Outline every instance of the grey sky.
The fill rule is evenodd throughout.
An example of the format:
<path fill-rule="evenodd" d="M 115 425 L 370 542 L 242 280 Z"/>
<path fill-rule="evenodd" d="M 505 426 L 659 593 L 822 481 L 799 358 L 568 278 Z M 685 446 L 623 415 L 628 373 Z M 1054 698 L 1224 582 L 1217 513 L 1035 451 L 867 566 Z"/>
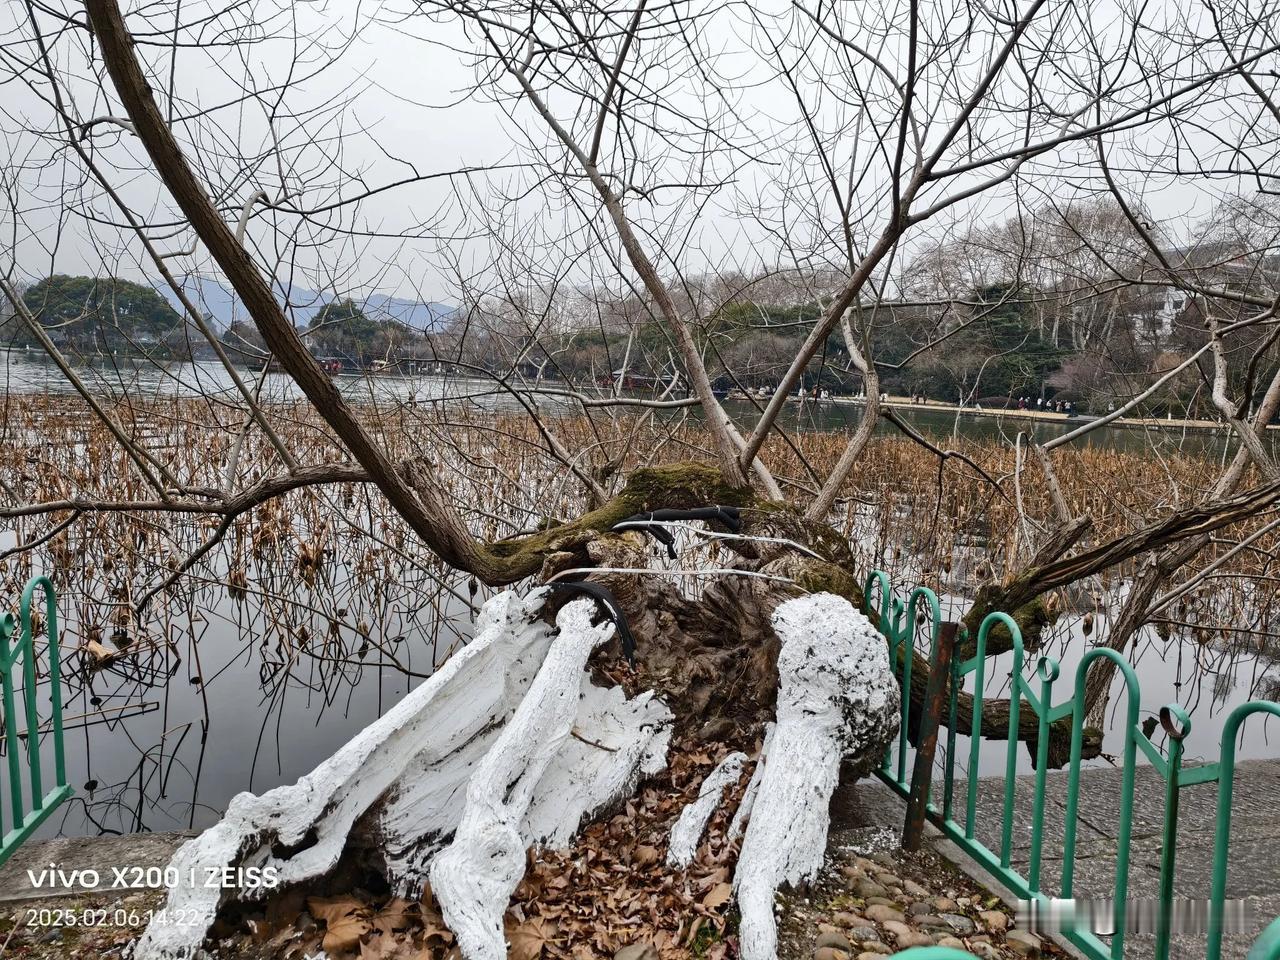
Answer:
<path fill-rule="evenodd" d="M 209 26 L 184 37 L 205 42 L 171 55 L 158 31 L 171 21 L 148 4 L 148 16 L 129 19 L 134 32 L 156 31 L 140 48 L 161 90 L 174 70 L 178 112 L 221 108 L 179 128 L 208 182 L 220 188 L 229 220 L 258 187 L 278 193 L 283 178 L 269 148 L 274 134 L 298 167 L 283 172 L 291 203 L 311 208 L 410 176 L 511 163 L 514 168 L 411 184 L 367 198 L 356 215 L 325 223 L 337 232 L 281 235 L 258 207 L 248 229 L 259 255 L 284 282 L 356 293 L 373 289 L 426 299 L 450 299 L 459 295 L 452 268 L 481 282 L 505 253 L 490 240 L 478 239 L 482 210 L 506 220 L 504 236 L 537 238 L 546 248 L 529 275 L 557 276 L 556 256 L 570 257 L 582 226 L 557 189 L 527 192 L 535 178 L 514 166 L 532 158 L 522 128 L 536 143 L 546 143 L 547 131 L 524 104 L 514 121 L 486 96 L 466 96 L 475 76 L 467 52 L 477 45 L 457 25 L 405 14 L 407 3 L 373 5 L 337 0 L 327 5 L 259 4 L 251 8 L 281 35 L 251 48 L 222 46 Z M 804 205 L 794 182 L 815 176 L 816 160 L 792 153 L 802 119 L 768 49 L 791 7 L 778 1 L 753 21 L 736 8 L 711 8 L 698 39 L 700 66 L 736 80 L 742 88 L 718 103 L 694 74 L 675 71 L 660 93 L 673 109 L 719 113 L 741 144 L 760 143 L 754 163 L 732 155 L 712 159 L 729 181 L 709 204 L 696 208 L 668 192 L 657 203 L 632 200 L 639 221 L 653 230 L 652 244 L 675 253 L 685 269 L 757 268 L 786 254 L 750 205 L 766 201 L 778 223 Z M 0 209 L 5 251 L 15 244 L 18 273 L 29 277 L 58 272 L 152 274 L 138 245 L 95 220 L 117 219 L 100 191 L 81 192 L 79 172 L 43 134 L 57 125 L 49 105 L 10 74 L 31 48 L 24 9 L 10 3 L 0 15 L 5 47 L 3 109 L 13 202 Z M 1239 178 L 1172 177 L 1120 161 L 1116 174 L 1173 237 L 1184 237 L 1221 194 L 1251 188 Z M 170 220 L 170 205 L 128 132 L 99 124 L 89 140 L 123 196 L 142 216 Z M 1027 165 L 1016 194 L 1034 203 L 1097 192 L 1090 147 L 1072 147 Z M 84 56 L 83 32 L 72 31 L 53 42 L 53 55 L 81 120 L 117 112 L 112 91 L 105 100 Z M 817 73 L 797 67 L 799 82 L 819 122 L 844 133 L 835 143 L 837 161 L 846 161 L 875 146 L 856 111 L 817 94 Z M 1015 209 L 1015 188 L 1008 184 L 952 208 L 929 227 L 928 237 L 960 233 L 976 222 L 999 222 Z M 1151 57 L 1172 45 L 1159 34 L 1176 15 L 1197 15 L 1198 4 L 1167 1 L 1144 9 Z M 676 178 L 685 159 L 661 136 L 650 133 L 637 149 L 661 157 L 652 179 Z M 290 78 L 302 78 L 284 96 L 280 113 L 307 117 L 266 122 L 273 95 L 237 102 L 242 85 L 266 91 Z M 980 71 L 987 48 L 978 42 L 953 76 L 939 72 L 931 95 L 945 108 L 948 82 Z M 314 166 L 320 152 L 305 143 L 315 137 L 329 153 L 340 135 L 343 174 Z M 902 58 L 902 43 L 876 38 L 870 5 L 865 43 L 879 41 L 878 56 L 891 65 Z M 1091 4 L 1089 13 L 1101 27 L 1122 24 L 1125 4 Z M 1207 102 L 1198 147 L 1215 150 L 1211 122 L 1219 108 Z M 1164 133 L 1158 127 L 1137 133 L 1139 152 L 1159 151 Z M 944 40 L 954 22 L 940 6 L 925 27 Z M 198 253 L 169 261 L 181 271 L 208 271 L 208 260 Z M 190 234 L 174 228 L 161 248 L 178 249 L 190 243 Z M 323 48 L 342 54 L 316 76 L 310 76 Z M 563 99 L 551 101 L 562 121 L 571 122 L 574 106 Z M 242 13 L 218 19 L 221 27 L 245 25 Z M 1069 108 L 1072 98 L 1063 83 L 1048 81 Z M 62 0 L 62 10 L 82 18 L 78 3 Z M 239 156 L 259 158 L 243 176 Z M 872 178 L 861 185 L 868 197 L 880 190 Z M 301 236 L 322 245 L 289 248 Z M 185 3 L 182 16 L 195 19 L 196 4 Z M 800 246 L 813 243 L 797 225 Z"/>

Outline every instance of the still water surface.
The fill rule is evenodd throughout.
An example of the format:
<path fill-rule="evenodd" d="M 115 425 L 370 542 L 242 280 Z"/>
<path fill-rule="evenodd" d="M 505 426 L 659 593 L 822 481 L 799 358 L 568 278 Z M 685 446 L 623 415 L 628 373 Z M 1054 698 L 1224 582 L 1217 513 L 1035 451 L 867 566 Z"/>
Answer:
<path fill-rule="evenodd" d="M 254 648 L 254 628 L 241 607 L 220 593 L 186 630 L 199 636 L 197 665 L 192 651 L 162 670 L 127 659 L 103 672 L 78 677 L 67 707 L 67 764 L 76 795 L 43 830 L 44 835 L 198 828 L 214 823 L 232 796 L 244 789 L 259 792 L 299 778 L 422 681 L 454 645 L 470 635 L 470 614 L 465 604 L 445 605 L 437 616 L 448 622 L 444 644 L 415 618 L 402 618 L 394 640 L 397 659 L 421 676 L 407 677 L 375 650 L 363 660 L 333 667 L 299 666 L 285 681 L 264 675 Z M 1249 698 L 1278 695 L 1280 670 L 1250 654 L 1228 655 L 1187 641 L 1162 642 L 1152 632 L 1133 656 L 1141 680 L 1142 716 L 1154 715 L 1162 705 L 1177 702 L 1192 714 L 1193 728 L 1186 747 L 1189 759 L 1216 759 L 1222 724 L 1231 707 Z M 165 368 L 121 362 L 120 366 L 80 370 L 93 389 L 112 395 L 191 396 L 232 389 L 227 373 L 215 364 L 178 364 Z M 469 403 L 484 409 L 515 407 L 485 382 L 443 378 L 341 377 L 340 386 L 353 400 Z M 1011 437 L 1029 425 L 1023 419 L 962 416 L 936 411 L 908 410 L 905 416 L 928 437 Z M 70 389 L 55 367 L 12 357 L 0 370 L 0 389 L 15 393 L 64 393 Z M 1090 642 L 1076 622 L 1046 650 L 1063 664 L 1054 700 L 1067 698 L 1079 658 Z M 790 425 L 842 430 L 858 418 L 857 407 L 830 405 L 789 410 Z M 1280 725 L 1253 722 L 1239 749 L 1241 757 L 1280 757 Z M 1153 435 L 1159 444 L 1221 454 L 1227 449 L 1220 433 L 1203 431 L 1167 431 Z M 1089 442 L 1137 450 L 1153 438 L 1139 431 L 1112 428 L 1095 431 Z M 989 666 L 988 697 L 1008 697 L 1009 655 Z M 301 398 L 287 376 L 266 375 L 262 395 L 275 401 Z M 1107 749 L 1113 751 L 1124 713 L 1117 685 L 1107 720 Z M 999 743 L 985 744 L 980 774 L 1002 774 L 1005 762 Z M 1042 438 L 1071 429 L 1070 425 L 1038 422 L 1031 426 Z M 1019 749 L 1020 769 L 1031 769 L 1026 751 Z M 11 545 L 12 535 L 0 530 L 0 549 Z M 734 416 L 748 417 L 747 404 L 736 404 Z M 1092 639 L 1105 634 L 1105 623 L 1099 621 Z M 1035 656 L 1028 658 L 1027 675 L 1035 669 Z M 962 737 L 960 757 L 968 757 Z"/>
<path fill-rule="evenodd" d="M 213 362 L 158 364 L 122 358 L 114 363 L 97 363 L 76 368 L 79 375 L 92 390 L 109 396 L 160 397 L 225 396 L 230 402 L 238 398 L 230 377 L 220 364 Z M 522 411 L 521 405 L 493 381 L 425 374 L 417 376 L 340 375 L 335 381 L 350 400 L 378 403 L 456 403 L 482 410 Z M 908 407 L 897 409 L 904 419 L 933 441 L 954 437 L 1012 442 L 1021 430 L 1044 442 L 1078 428 L 1081 419 L 1031 419 L 1015 415 L 991 416 L 937 409 Z M 1226 428 L 1163 427 L 1151 422 L 1141 426 L 1112 426 L 1096 429 L 1080 442 L 1133 452 L 1182 450 L 1219 457 L 1230 448 Z M 0 362 L 0 392 L 66 394 L 74 391 L 58 369 L 34 352 L 13 351 Z M 789 403 L 782 423 L 791 429 L 850 430 L 861 417 L 861 407 L 849 402 Z M 303 400 L 304 396 L 288 375 L 242 370 L 242 379 L 255 385 L 261 379 L 261 397 L 268 402 Z M 726 401 L 726 409 L 737 420 L 749 427 L 756 419 L 756 407 L 748 401 Z M 577 406 L 561 398 L 542 396 L 535 403 L 549 413 L 577 412 Z M 1280 430 L 1271 430 L 1267 442 L 1273 451 L 1280 450 Z M 877 433 L 896 434 L 894 425 L 881 420 Z M 562 383 L 547 383 L 549 389 L 565 389 Z"/>

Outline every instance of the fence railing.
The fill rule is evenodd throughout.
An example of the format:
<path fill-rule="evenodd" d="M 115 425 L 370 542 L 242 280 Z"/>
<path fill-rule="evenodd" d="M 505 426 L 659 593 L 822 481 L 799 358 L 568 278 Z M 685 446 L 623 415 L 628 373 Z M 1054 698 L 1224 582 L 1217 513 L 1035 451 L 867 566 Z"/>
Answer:
<path fill-rule="evenodd" d="M 3 733 L 7 756 L 7 772 L 11 828 L 4 832 L 3 804 L 0 802 L 0 864 L 6 862 L 13 853 L 73 791 L 67 782 L 64 753 L 58 628 L 55 591 L 52 584 L 46 577 L 36 577 L 28 583 L 21 597 L 18 625 L 10 613 L 0 620 L 0 689 L 3 699 Z M 40 753 L 41 727 L 39 715 L 39 693 L 32 611 L 36 589 L 42 590 L 45 606 L 50 716 L 49 727 L 53 742 L 54 782 L 46 793 Z M 22 663 L 22 710 L 18 706 L 13 674 L 19 659 Z M 23 784 L 24 754 L 30 809 L 25 809 Z M 11 646 L 16 625 L 20 627 L 17 643 Z M 25 730 L 19 730 L 19 724 L 25 721 Z"/>
<path fill-rule="evenodd" d="M 1160 725 L 1166 733 L 1167 750 L 1161 751 L 1140 723 L 1140 687 L 1134 668 L 1116 651 L 1101 646 L 1084 653 L 1073 679 L 1071 696 L 1059 704 L 1053 699 L 1061 667 L 1052 657 L 1038 657 L 1034 681 L 1024 676 L 1025 651 L 1020 629 L 1011 616 L 996 611 L 982 620 L 969 657 L 952 656 L 942 722 L 948 727 L 942 764 L 940 807 L 930 796 L 925 807 L 930 820 L 994 879 L 1020 899 L 1046 904 L 1051 898 L 1071 899 L 1074 891 L 1081 773 L 1085 727 L 1085 686 L 1091 670 L 1105 657 L 1122 676 L 1125 715 L 1113 893 L 1115 910 L 1109 944 L 1091 930 L 1066 927 L 1061 935 L 1092 960 L 1123 960 L 1136 768 L 1139 752 L 1165 782 L 1155 950 L 1156 960 L 1168 960 L 1173 929 L 1174 884 L 1181 791 L 1216 781 L 1218 792 L 1205 960 L 1221 960 L 1237 740 L 1246 720 L 1259 714 L 1280 717 L 1280 704 L 1262 701 L 1244 702 L 1231 711 L 1224 725 L 1218 761 L 1183 768 L 1183 743 L 1192 722 L 1180 705 L 1170 704 L 1160 710 Z M 900 734 L 876 774 L 905 799 L 912 793 L 907 760 L 910 752 L 912 665 L 916 633 L 923 627 L 930 641 L 929 663 L 936 662 L 942 626 L 939 599 L 924 586 L 912 590 L 905 601 L 893 594 L 887 574 L 876 570 L 866 580 L 866 606 L 888 641 L 891 661 L 904 689 Z M 994 630 L 1007 631 L 1012 661 L 1005 741 L 991 746 L 1005 751 L 999 840 L 994 849 L 978 838 L 978 799 L 988 641 Z M 1063 861 L 1056 895 L 1043 890 L 1045 786 L 1052 739 L 1061 742 L 1069 732 L 1065 821 L 1060 849 L 1049 851 Z M 1035 765 L 1026 874 L 1013 867 L 1017 752 L 1024 743 L 1034 748 Z M 1259 938 L 1247 960 L 1280 960 L 1280 919 Z M 957 781 L 957 735 L 962 732 L 969 737 L 967 769 Z M 960 731 L 960 705 L 969 676 L 974 686 L 967 729 Z M 914 960 L 942 960 L 952 954 L 907 954 Z M 957 651 L 969 640 L 962 628 L 956 639 Z M 1033 719 L 1034 737 L 1028 733 L 1027 711 Z M 922 785 L 928 792 L 933 772 Z"/>

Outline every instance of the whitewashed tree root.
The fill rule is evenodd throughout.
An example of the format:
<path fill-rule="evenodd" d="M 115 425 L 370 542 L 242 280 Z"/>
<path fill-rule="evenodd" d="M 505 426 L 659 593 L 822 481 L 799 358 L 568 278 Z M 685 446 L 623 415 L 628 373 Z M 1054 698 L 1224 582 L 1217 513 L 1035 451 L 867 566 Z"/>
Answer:
<path fill-rule="evenodd" d="M 594 605 L 585 599 L 566 604 L 557 617 L 559 633 L 522 702 L 468 782 L 466 804 L 452 843 L 431 860 L 430 886 L 466 960 L 505 960 L 506 948 L 502 919 L 512 894 L 524 873 L 527 839 L 522 827 L 542 777 L 560 760 L 560 750 L 570 737 L 578 711 L 581 688 L 588 657 L 614 634 L 613 624 L 593 626 L 590 617 Z"/>
<path fill-rule="evenodd" d="M 737 781 L 748 757 L 740 751 L 725 756 L 703 781 L 696 799 L 685 807 L 671 830 L 668 846 L 667 865 L 677 868 L 686 868 L 693 860 L 700 840 L 710 819 L 719 805 L 725 788 Z"/>
<path fill-rule="evenodd" d="M 755 767 L 727 831 L 727 839 L 732 842 L 741 837 L 749 820 L 754 803 L 765 768 L 769 749 L 776 724 L 770 721 L 766 726 L 762 744 Z"/>
<path fill-rule="evenodd" d="M 167 906 L 147 928 L 134 953 L 135 960 L 174 960 L 195 955 L 224 900 L 262 898 L 267 889 L 223 889 L 203 883 L 208 871 L 232 867 L 270 867 L 278 873 L 281 888 L 324 875 L 335 866 L 357 821 L 375 815 L 389 879 L 401 891 L 419 893 L 433 855 L 448 843 L 463 816 L 468 781 L 502 737 L 510 718 L 521 708 L 555 638 L 551 626 L 535 619 L 545 592 L 536 591 L 523 599 L 508 591 L 493 598 L 481 610 L 475 638 L 423 684 L 300 781 L 259 796 L 243 793 L 233 799 L 223 820 L 180 848 L 170 864 L 184 881 L 169 891 Z M 672 716 L 651 694 L 628 700 L 619 688 L 595 688 L 582 666 L 568 681 L 557 717 L 567 716 L 580 739 L 561 737 L 553 756 L 539 758 L 540 776 L 525 776 L 520 788 L 528 793 L 519 827 L 523 843 L 565 843 L 585 818 L 633 789 L 638 776 L 664 768 Z M 578 633 L 595 638 L 608 630 L 589 626 L 590 602 L 581 600 L 560 612 Z"/>
<path fill-rule="evenodd" d="M 798 884 L 814 877 L 823 860 L 829 823 L 828 807 L 843 761 L 881 755 L 897 731 L 901 692 L 893 675 L 884 638 L 846 600 L 829 594 L 817 594 L 787 601 L 776 608 L 771 621 L 782 643 L 779 659 L 779 688 L 776 726 L 769 741 L 735 873 L 735 886 L 741 914 L 740 947 L 743 960 L 773 960 L 776 956 L 777 934 L 773 908 L 775 892 L 783 884 Z"/>

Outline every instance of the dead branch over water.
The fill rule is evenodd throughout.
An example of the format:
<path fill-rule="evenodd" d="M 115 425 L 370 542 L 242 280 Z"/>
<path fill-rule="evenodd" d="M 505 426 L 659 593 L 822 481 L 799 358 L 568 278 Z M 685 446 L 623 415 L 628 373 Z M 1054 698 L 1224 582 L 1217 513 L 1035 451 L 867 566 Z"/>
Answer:
<path fill-rule="evenodd" d="M 478 584 L 425 550 L 355 465 L 344 465 L 320 418 L 303 405 L 270 407 L 276 431 L 298 455 L 299 470 L 280 473 L 270 444 L 207 401 L 137 401 L 116 404 L 111 414 L 178 480 L 184 492 L 160 502 L 99 419 L 65 398 L 11 396 L 8 401 L 2 512 L 9 535 L 3 548 L 3 587 L 11 597 L 25 577 L 48 568 L 79 608 L 71 623 L 76 645 L 122 628 L 162 636 L 176 609 L 211 605 L 210 591 L 239 600 L 253 594 L 267 615 L 254 638 L 287 654 L 315 639 L 317 614 L 331 621 L 330 634 L 354 631 L 356 650 L 375 641 L 368 619 L 434 605 L 464 610 L 477 598 Z M 1199 454 L 1135 454 L 1094 446 L 1060 451 L 1055 470 L 1061 505 L 1046 474 L 1007 445 L 958 438 L 948 446 L 962 457 L 940 458 L 905 437 L 876 437 L 842 488 L 831 518 L 850 541 L 860 580 L 871 568 L 886 567 L 902 582 L 922 582 L 948 594 L 971 597 L 982 583 L 1015 579 L 1032 561 L 1031 545 L 1057 526 L 1060 507 L 1090 522 L 1076 553 L 1132 534 L 1208 498 L 1220 465 Z M 360 412 L 395 461 L 432 471 L 460 506 L 473 537 L 494 544 L 565 521 L 591 508 L 590 493 L 549 450 L 538 424 L 528 417 L 460 411 L 455 407 L 405 404 Z M 1275 621 L 1277 514 L 1271 506 L 1213 533 L 1209 544 L 1168 590 L 1153 620 L 1162 631 L 1260 648 Z M 564 448 L 576 451 L 610 494 L 637 467 L 687 462 L 706 449 L 707 436 L 696 422 L 660 423 L 644 416 L 600 422 L 573 416 L 554 421 Z M 843 434 L 811 431 L 772 441 L 768 453 L 782 484 L 804 488 L 811 470 L 825 476 L 844 448 Z M 1081 615 L 1102 615 L 1145 561 L 1139 554 L 1058 590 L 1047 603 Z"/>

